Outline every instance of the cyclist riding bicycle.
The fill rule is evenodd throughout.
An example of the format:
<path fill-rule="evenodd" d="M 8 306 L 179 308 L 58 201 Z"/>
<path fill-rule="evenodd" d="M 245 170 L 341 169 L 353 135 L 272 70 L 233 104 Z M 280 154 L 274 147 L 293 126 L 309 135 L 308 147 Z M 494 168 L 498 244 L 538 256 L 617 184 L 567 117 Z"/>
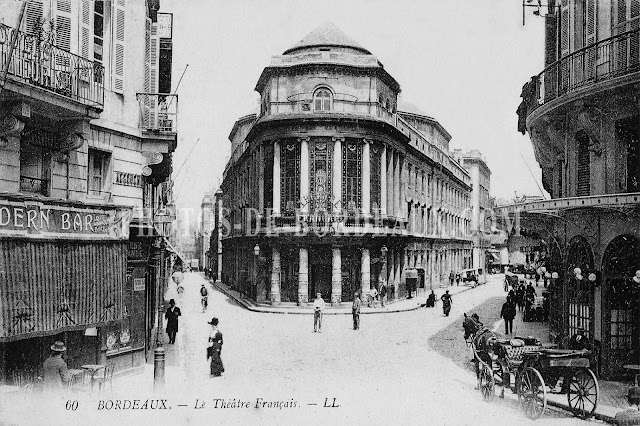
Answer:
<path fill-rule="evenodd" d="M 208 292 L 204 284 L 202 284 L 200 291 L 201 297 L 201 301 L 203 309 L 203 312 L 205 312 L 207 308 L 208 302 Z"/>

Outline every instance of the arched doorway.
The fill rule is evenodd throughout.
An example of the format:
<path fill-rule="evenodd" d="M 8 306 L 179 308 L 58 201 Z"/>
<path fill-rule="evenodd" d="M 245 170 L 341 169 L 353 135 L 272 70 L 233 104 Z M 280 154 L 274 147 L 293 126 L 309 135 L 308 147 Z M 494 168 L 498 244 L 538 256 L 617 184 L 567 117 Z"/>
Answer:
<path fill-rule="evenodd" d="M 605 305 L 603 311 L 603 321 L 606 325 L 604 332 L 605 340 L 603 344 L 605 359 L 605 374 L 609 377 L 623 376 L 624 372 L 623 365 L 640 362 L 640 318 L 638 286 L 632 279 L 636 270 L 640 269 L 640 240 L 627 234 L 615 238 L 607 247 L 604 253 L 602 266 L 603 284 L 605 296 Z"/>
<path fill-rule="evenodd" d="M 593 303 L 593 287 L 587 278 L 588 274 L 594 271 L 594 262 L 593 253 L 591 247 L 584 237 L 580 236 L 575 236 L 570 241 L 567 256 L 567 270 L 565 276 L 567 295 L 567 337 L 570 337 L 577 333 L 578 328 L 584 328 L 586 334 L 592 338 L 594 330 L 593 327 L 593 314 L 594 310 Z M 573 272 L 575 268 L 581 268 L 583 279 L 579 281 Z"/>

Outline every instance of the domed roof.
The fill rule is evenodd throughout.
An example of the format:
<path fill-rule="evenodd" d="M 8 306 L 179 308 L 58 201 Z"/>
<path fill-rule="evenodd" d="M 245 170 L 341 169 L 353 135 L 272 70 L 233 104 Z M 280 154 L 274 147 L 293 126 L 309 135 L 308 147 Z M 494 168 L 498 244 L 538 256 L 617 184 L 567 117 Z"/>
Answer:
<path fill-rule="evenodd" d="M 371 54 L 368 50 L 361 46 L 345 34 L 331 22 L 325 22 L 314 30 L 293 46 L 283 52 L 283 55 L 294 53 L 298 51 L 314 47 L 344 47 L 356 50 L 358 53 L 370 55 Z"/>
<path fill-rule="evenodd" d="M 399 96 L 397 110 L 400 112 L 404 112 L 417 115 L 429 117 L 430 116 L 414 104 L 400 97 Z"/>

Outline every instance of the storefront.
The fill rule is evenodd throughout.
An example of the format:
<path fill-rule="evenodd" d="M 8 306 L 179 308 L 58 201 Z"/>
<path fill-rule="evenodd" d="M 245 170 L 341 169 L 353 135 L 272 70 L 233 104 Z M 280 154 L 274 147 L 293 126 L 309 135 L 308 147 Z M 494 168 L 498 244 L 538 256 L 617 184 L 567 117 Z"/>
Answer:
<path fill-rule="evenodd" d="M 133 341 L 130 320 L 133 307 L 132 300 L 127 295 L 132 282 L 127 279 L 127 243 L 131 210 L 125 207 L 49 201 L 43 202 L 35 198 L 16 196 L 2 196 L 0 202 L 0 350 L 4 355 L 0 360 L 0 369 L 4 374 L 4 379 L 9 379 L 14 371 L 25 371 L 36 374 L 49 353 L 49 346 L 56 340 L 62 340 L 67 347 L 67 361 L 70 368 L 90 363 L 104 363 L 109 346 L 117 345 L 124 347 Z"/>

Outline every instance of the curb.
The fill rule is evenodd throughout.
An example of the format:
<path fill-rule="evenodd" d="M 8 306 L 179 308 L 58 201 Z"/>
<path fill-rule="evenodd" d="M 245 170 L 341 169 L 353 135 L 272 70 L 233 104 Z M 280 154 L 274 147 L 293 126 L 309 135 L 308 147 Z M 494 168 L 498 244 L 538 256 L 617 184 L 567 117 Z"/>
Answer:
<path fill-rule="evenodd" d="M 258 306 L 256 306 L 239 297 L 218 284 L 205 277 L 203 277 L 210 283 L 212 287 L 232 299 L 241 306 L 250 311 L 261 313 L 288 314 L 291 315 L 313 315 L 313 311 L 311 309 L 307 310 L 301 310 L 301 308 L 279 308 L 280 309 Z M 399 308 L 375 311 L 367 311 L 361 310 L 360 315 L 375 314 L 384 314 L 406 312 L 414 311 L 420 309 L 421 307 L 419 303 L 414 306 L 410 306 L 405 308 Z M 335 310 L 336 308 L 332 311 L 325 311 L 323 315 L 352 315 L 351 310 L 345 307 L 344 312 Z M 474 287 L 467 287 L 455 293 L 458 294 L 473 289 Z"/>

